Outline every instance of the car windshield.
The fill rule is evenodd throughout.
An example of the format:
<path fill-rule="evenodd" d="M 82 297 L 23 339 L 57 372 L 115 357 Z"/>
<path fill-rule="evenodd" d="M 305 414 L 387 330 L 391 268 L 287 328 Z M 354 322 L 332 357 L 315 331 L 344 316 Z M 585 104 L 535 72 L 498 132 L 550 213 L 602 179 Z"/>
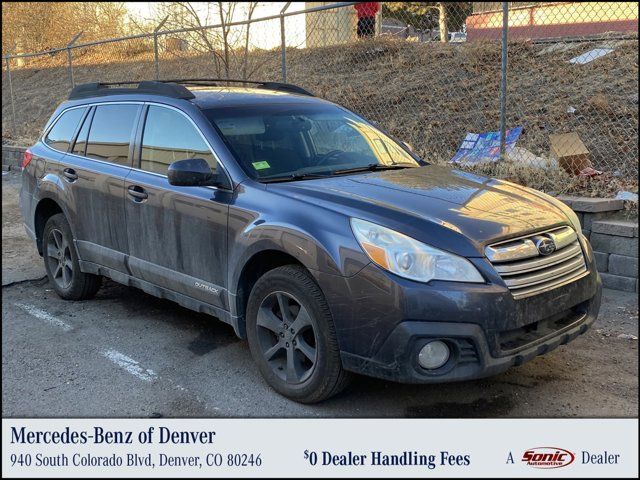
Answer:
<path fill-rule="evenodd" d="M 320 103 L 316 105 L 308 104 L 280 104 L 240 107 L 226 107 L 204 110 L 204 114 L 217 128 L 227 145 L 243 168 L 254 178 L 266 181 L 309 178 L 361 171 L 421 166 L 418 162 L 395 141 L 356 115 L 336 106 Z"/>

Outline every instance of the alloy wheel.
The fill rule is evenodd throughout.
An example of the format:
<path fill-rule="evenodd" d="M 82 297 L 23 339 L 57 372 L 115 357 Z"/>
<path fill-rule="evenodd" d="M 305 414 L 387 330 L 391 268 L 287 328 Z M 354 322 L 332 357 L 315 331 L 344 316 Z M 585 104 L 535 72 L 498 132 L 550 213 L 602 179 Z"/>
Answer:
<path fill-rule="evenodd" d="M 60 287 L 65 289 L 70 286 L 73 278 L 73 260 L 72 262 L 70 247 L 61 230 L 54 228 L 49 233 L 47 240 L 46 250 L 47 260 L 51 274 L 55 283 Z"/>
<path fill-rule="evenodd" d="M 288 293 L 279 291 L 269 294 L 262 302 L 257 315 L 257 336 L 261 351 L 267 363 L 278 377 L 290 384 L 300 384 L 309 378 L 313 372 L 317 361 L 317 346 L 316 335 L 309 312 L 295 297 Z"/>

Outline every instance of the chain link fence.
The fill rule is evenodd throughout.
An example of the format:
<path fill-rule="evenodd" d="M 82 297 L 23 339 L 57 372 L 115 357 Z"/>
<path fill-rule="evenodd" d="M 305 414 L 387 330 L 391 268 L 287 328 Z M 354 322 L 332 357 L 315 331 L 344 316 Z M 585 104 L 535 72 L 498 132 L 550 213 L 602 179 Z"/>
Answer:
<path fill-rule="evenodd" d="M 267 13 L 255 17 L 241 10 L 226 23 L 196 28 L 167 28 L 180 22 L 167 16 L 153 33 L 84 44 L 77 38 L 66 47 L 43 53 L 4 57 L 3 84 L 3 142 L 32 143 L 54 108 L 76 83 L 191 78 L 227 78 L 290 82 L 350 108 L 413 146 L 419 156 L 436 163 L 451 164 L 474 172 L 502 177 L 549 192 L 614 196 L 620 191 L 638 192 L 638 3 L 630 2 L 273 2 Z"/>

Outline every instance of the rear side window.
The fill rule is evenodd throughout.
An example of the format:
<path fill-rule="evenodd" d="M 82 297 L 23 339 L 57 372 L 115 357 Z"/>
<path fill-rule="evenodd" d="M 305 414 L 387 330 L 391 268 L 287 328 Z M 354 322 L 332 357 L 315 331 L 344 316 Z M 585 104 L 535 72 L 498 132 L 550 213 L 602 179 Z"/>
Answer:
<path fill-rule="evenodd" d="M 129 165 L 128 159 L 130 142 L 137 114 L 140 106 L 131 104 L 119 104 L 117 105 L 100 105 L 96 108 L 89 132 L 86 153 L 87 157 L 122 165 Z"/>
<path fill-rule="evenodd" d="M 63 152 L 67 152 L 73 136 L 86 108 L 76 108 L 74 109 L 68 110 L 61 115 L 47 134 L 44 140 L 46 144 L 55 149 Z"/>
<path fill-rule="evenodd" d="M 86 145 L 87 138 L 91 122 L 92 114 L 90 113 L 85 119 L 81 128 L 78 134 L 77 138 L 73 147 L 72 152 L 77 155 L 83 156 L 85 155 Z"/>
<path fill-rule="evenodd" d="M 173 161 L 196 158 L 204 158 L 213 170 L 217 167 L 212 153 L 197 130 L 186 117 L 175 111 L 164 107 L 150 106 L 147 115 L 142 139 L 141 160 L 141 170 L 162 174 L 166 174 L 169 166 Z"/>

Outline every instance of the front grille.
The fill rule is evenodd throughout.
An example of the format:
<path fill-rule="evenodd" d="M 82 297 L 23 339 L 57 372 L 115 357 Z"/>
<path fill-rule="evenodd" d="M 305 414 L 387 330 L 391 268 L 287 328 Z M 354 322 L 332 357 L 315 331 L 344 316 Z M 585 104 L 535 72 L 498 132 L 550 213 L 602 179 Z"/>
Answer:
<path fill-rule="evenodd" d="M 515 298 L 522 298 L 544 292 L 578 279 L 586 274 L 587 270 L 583 253 L 576 233 L 571 227 L 562 227 L 555 229 L 491 245 L 485 248 L 485 254 L 512 293 Z M 539 253 L 551 244 L 555 246 L 554 252 L 546 255 Z"/>

